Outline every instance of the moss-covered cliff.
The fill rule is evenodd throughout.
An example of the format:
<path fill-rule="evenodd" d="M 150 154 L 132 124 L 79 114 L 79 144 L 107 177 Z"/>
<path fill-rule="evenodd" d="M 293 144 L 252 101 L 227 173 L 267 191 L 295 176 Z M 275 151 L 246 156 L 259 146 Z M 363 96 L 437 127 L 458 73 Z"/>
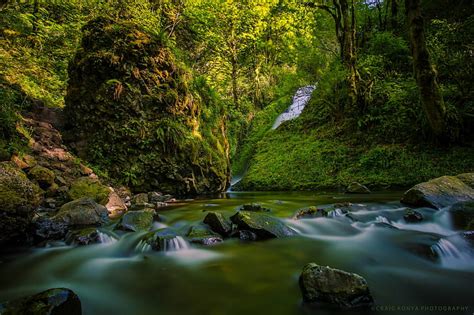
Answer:
<path fill-rule="evenodd" d="M 70 79 L 66 99 L 66 111 L 68 122 L 68 138 L 78 155 L 107 171 L 111 177 L 119 179 L 136 190 L 157 190 L 179 194 L 220 192 L 225 189 L 229 180 L 228 147 L 225 131 L 224 108 L 210 96 L 209 89 L 204 83 L 193 79 L 191 74 L 166 45 L 164 40 L 148 33 L 132 22 L 98 18 L 88 23 L 83 29 L 82 45 L 69 68 Z"/>

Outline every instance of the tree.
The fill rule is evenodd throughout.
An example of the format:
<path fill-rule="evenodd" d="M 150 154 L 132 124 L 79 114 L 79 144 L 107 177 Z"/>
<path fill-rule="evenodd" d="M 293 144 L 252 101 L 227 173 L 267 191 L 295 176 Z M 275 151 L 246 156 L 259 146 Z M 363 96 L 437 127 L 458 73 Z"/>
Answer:
<path fill-rule="evenodd" d="M 356 17 L 354 4 L 354 0 L 332 0 L 332 5 L 326 0 L 324 4 L 311 2 L 305 4 L 308 6 L 321 9 L 329 13 L 333 18 L 335 25 L 336 36 L 340 47 L 340 54 L 341 62 L 349 72 L 348 79 L 349 97 L 352 105 L 357 104 L 358 90 L 358 75 L 356 67 L 357 56 L 356 55 Z"/>
<path fill-rule="evenodd" d="M 407 18 L 413 63 L 414 73 L 420 93 L 422 106 L 434 135 L 441 138 L 445 133 L 446 125 L 445 118 L 446 110 L 443 98 L 438 85 L 436 72 L 430 60 L 430 55 L 426 46 L 424 24 L 424 20 L 421 11 L 421 0 L 405 0 L 405 7 Z"/>

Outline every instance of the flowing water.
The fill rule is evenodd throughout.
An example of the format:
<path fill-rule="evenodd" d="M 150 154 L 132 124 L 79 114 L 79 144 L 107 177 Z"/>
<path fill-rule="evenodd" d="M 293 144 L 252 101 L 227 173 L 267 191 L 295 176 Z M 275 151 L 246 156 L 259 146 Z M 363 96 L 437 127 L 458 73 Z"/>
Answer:
<path fill-rule="evenodd" d="M 162 211 L 163 222 L 154 224 L 156 229 L 167 227 L 180 236 L 167 240 L 166 252 L 155 252 L 142 240 L 145 233 L 132 233 L 116 235 L 106 228 L 102 230 L 104 244 L 73 248 L 66 246 L 34 249 L 1 258 L 0 269 L 0 300 L 7 300 L 54 287 L 67 287 L 75 291 L 81 298 L 84 314 L 153 314 L 176 315 L 227 314 L 231 315 L 254 314 L 260 315 L 335 314 L 332 310 L 322 309 L 315 311 L 302 306 L 298 278 L 303 266 L 309 262 L 357 273 L 366 278 L 378 307 L 372 314 L 384 314 L 388 308 L 391 314 L 411 314 L 411 312 L 394 311 L 393 306 L 402 309 L 432 307 L 430 314 L 442 313 L 440 306 L 467 307 L 450 314 L 473 314 L 474 253 L 471 246 L 453 230 L 447 212 L 428 209 L 420 209 L 426 220 L 417 224 L 406 224 L 403 219 L 405 208 L 399 203 L 400 193 L 383 193 L 364 196 L 351 196 L 335 193 L 229 193 L 220 198 L 196 200 L 180 204 Z M 241 204 L 259 202 L 300 234 L 295 237 L 258 242 L 242 242 L 234 238 L 212 247 L 202 247 L 190 244 L 183 237 L 190 226 L 202 221 L 207 211 L 220 211 L 226 216 L 233 215 Z M 291 219 L 298 208 L 315 205 L 321 206 L 352 201 L 351 213 L 347 214 L 342 207 L 337 207 L 325 218 L 295 220 Z"/>
<path fill-rule="evenodd" d="M 312 94 L 316 87 L 315 85 L 306 86 L 298 89 L 293 98 L 292 104 L 290 106 L 285 112 L 278 116 L 271 129 L 277 129 L 283 122 L 294 119 L 300 116 L 304 108 L 310 99 Z"/>

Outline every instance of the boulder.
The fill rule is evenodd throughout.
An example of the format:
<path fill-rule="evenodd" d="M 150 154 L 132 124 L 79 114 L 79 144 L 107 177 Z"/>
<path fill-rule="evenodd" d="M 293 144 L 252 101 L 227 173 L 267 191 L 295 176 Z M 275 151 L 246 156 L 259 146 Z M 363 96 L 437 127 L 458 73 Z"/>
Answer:
<path fill-rule="evenodd" d="M 219 234 L 215 233 L 206 226 L 201 225 L 197 225 L 191 227 L 187 235 L 188 240 L 192 243 L 209 246 L 207 245 L 213 245 L 219 243 L 223 241 L 222 237 Z"/>
<path fill-rule="evenodd" d="M 298 220 L 296 219 L 312 218 L 327 217 L 329 213 L 325 210 L 312 206 L 310 207 L 301 209 L 297 211 L 293 217 L 293 219 Z"/>
<path fill-rule="evenodd" d="M 346 189 L 346 193 L 357 194 L 369 194 L 371 193 L 370 189 L 365 186 L 365 185 L 355 182 L 352 182 Z"/>
<path fill-rule="evenodd" d="M 34 183 L 29 180 L 24 172 L 20 169 L 12 162 L 0 162 L 0 244 L 14 242 L 22 242 L 26 240 L 29 226 L 33 217 L 33 212 L 39 205 L 41 201 L 41 189 Z"/>
<path fill-rule="evenodd" d="M 410 223 L 417 223 L 423 221 L 423 215 L 419 212 L 415 210 L 410 209 L 406 211 L 403 218 L 404 218 L 405 222 Z"/>
<path fill-rule="evenodd" d="M 455 228 L 460 229 L 466 230 L 470 230 L 474 229 L 474 201 L 466 201 L 457 203 L 450 207 L 449 212 L 452 219 L 452 222 Z"/>
<path fill-rule="evenodd" d="M 469 186 L 459 178 L 454 176 L 443 176 L 414 186 L 405 193 L 401 200 L 402 203 L 417 207 L 429 207 L 437 209 L 449 206 L 458 202 L 474 200 L 474 189 Z"/>
<path fill-rule="evenodd" d="M 168 228 L 164 228 L 150 233 L 144 238 L 145 242 L 150 245 L 153 250 L 160 251 L 170 251 L 182 249 L 188 247 L 187 243 L 183 239 L 182 237 L 178 235 L 172 230 Z"/>
<path fill-rule="evenodd" d="M 5 315 L 20 315 L 24 314 L 45 315 L 58 315 L 62 314 L 75 315 L 82 315 L 82 309 L 79 297 L 71 290 L 63 288 L 56 288 L 54 289 L 50 289 L 40 293 L 5 303 L 0 305 L 0 314 Z"/>
<path fill-rule="evenodd" d="M 465 173 L 455 176 L 463 182 L 470 187 L 474 189 L 474 173 Z"/>
<path fill-rule="evenodd" d="M 292 236 L 296 235 L 296 232 L 287 226 L 282 222 L 278 219 L 268 215 L 260 213 L 247 211 L 238 211 L 235 215 L 231 217 L 231 221 L 238 226 L 239 230 L 246 230 L 250 231 L 254 233 L 258 236 L 258 239 L 263 239 L 278 238 Z"/>
<path fill-rule="evenodd" d="M 131 201 L 132 203 L 132 205 L 138 205 L 147 204 L 149 203 L 148 194 L 144 193 L 140 193 L 133 196 Z"/>
<path fill-rule="evenodd" d="M 246 230 L 241 230 L 239 231 L 238 232 L 238 238 L 242 241 L 256 241 L 258 238 L 256 234 L 250 231 Z"/>
<path fill-rule="evenodd" d="M 72 182 L 68 195 L 71 200 L 74 200 L 86 197 L 92 199 L 103 206 L 107 204 L 110 191 L 108 187 L 101 184 L 99 180 L 94 178 L 88 177 L 81 177 Z"/>
<path fill-rule="evenodd" d="M 39 165 L 36 165 L 36 166 L 29 170 L 28 174 L 31 179 L 38 183 L 39 186 L 43 189 L 47 189 L 51 187 L 54 183 L 55 177 L 55 173 L 49 169 Z"/>
<path fill-rule="evenodd" d="M 144 210 L 137 211 L 131 211 L 124 214 L 121 219 L 116 228 L 121 230 L 128 231 L 136 232 L 143 231 L 147 231 L 151 228 L 153 221 L 154 217 L 154 213 L 150 211 Z"/>
<path fill-rule="evenodd" d="M 227 221 L 221 213 L 215 212 L 209 212 L 206 216 L 203 222 L 208 225 L 209 225 L 212 230 L 213 231 L 223 236 L 227 236 L 232 232 L 232 228 L 231 223 Z"/>
<path fill-rule="evenodd" d="M 105 206 L 107 209 L 109 213 L 109 217 L 112 218 L 116 218 L 120 216 L 127 211 L 127 207 L 124 202 L 116 192 L 112 189 L 109 194 L 107 203 Z"/>
<path fill-rule="evenodd" d="M 66 222 L 54 220 L 46 216 L 40 216 L 33 221 L 34 233 L 34 237 L 37 242 L 40 242 L 48 240 L 59 240 L 65 237 L 69 230 L 69 226 Z"/>
<path fill-rule="evenodd" d="M 104 224 L 108 222 L 108 213 L 107 209 L 103 206 L 97 203 L 91 198 L 82 198 L 70 202 L 65 204 L 61 207 L 59 211 L 53 219 L 58 222 L 63 222 L 70 226 L 98 226 Z"/>
<path fill-rule="evenodd" d="M 242 211 L 246 211 L 263 212 L 270 212 L 271 210 L 271 209 L 263 207 L 261 204 L 256 203 L 253 203 L 249 204 L 245 204 L 239 209 Z"/>
<path fill-rule="evenodd" d="M 82 230 L 70 232 L 66 237 L 66 242 L 68 245 L 81 246 L 89 245 L 94 244 L 100 244 L 101 242 L 100 236 L 98 231 L 94 228 L 88 228 Z"/>
<path fill-rule="evenodd" d="M 304 303 L 320 303 L 327 304 L 342 309 L 363 308 L 372 306 L 374 302 L 365 279 L 359 275 L 328 267 L 320 266 L 314 263 L 309 263 L 304 267 L 299 279 L 299 283 L 303 296 Z"/>

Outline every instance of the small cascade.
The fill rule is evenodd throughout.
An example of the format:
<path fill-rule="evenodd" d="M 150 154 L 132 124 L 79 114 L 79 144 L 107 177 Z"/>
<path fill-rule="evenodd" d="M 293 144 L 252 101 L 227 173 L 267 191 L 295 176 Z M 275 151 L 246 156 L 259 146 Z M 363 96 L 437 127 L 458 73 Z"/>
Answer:
<path fill-rule="evenodd" d="M 105 244 L 110 244 L 115 243 L 117 242 L 117 238 L 110 234 L 105 233 L 101 231 L 97 231 L 99 236 L 100 243 Z"/>
<path fill-rule="evenodd" d="M 316 88 L 316 85 L 311 85 L 300 88 L 296 93 L 293 98 L 293 102 L 289 108 L 285 112 L 278 116 L 271 129 L 277 129 L 283 122 L 294 119 L 300 116 L 303 110 L 310 99 L 313 92 Z"/>
<path fill-rule="evenodd" d="M 382 216 L 377 216 L 376 218 L 376 222 L 378 223 L 391 224 L 389 220 L 386 217 Z"/>
<path fill-rule="evenodd" d="M 167 252 L 174 251 L 189 249 L 190 247 L 189 243 L 182 237 L 181 236 L 177 236 L 169 239 L 165 239 L 163 243 L 163 251 Z"/>
<path fill-rule="evenodd" d="M 236 175 L 237 176 L 233 176 L 231 179 L 230 185 L 227 191 L 228 192 L 232 192 L 232 187 L 237 184 L 243 179 L 243 175 Z"/>
<path fill-rule="evenodd" d="M 135 250 L 139 252 L 147 252 L 152 250 L 152 248 L 150 244 L 146 241 L 144 240 L 140 240 L 140 242 L 136 245 Z"/>
<path fill-rule="evenodd" d="M 473 269 L 474 267 L 472 263 L 474 259 L 474 252 L 467 242 L 458 236 L 454 236 L 456 237 L 443 238 L 438 241 L 438 243 L 432 246 L 433 251 L 437 254 L 443 267 L 454 269 Z"/>
<path fill-rule="evenodd" d="M 340 217 L 345 215 L 345 213 L 340 209 L 338 208 L 334 210 L 329 212 L 328 216 L 332 218 Z"/>

